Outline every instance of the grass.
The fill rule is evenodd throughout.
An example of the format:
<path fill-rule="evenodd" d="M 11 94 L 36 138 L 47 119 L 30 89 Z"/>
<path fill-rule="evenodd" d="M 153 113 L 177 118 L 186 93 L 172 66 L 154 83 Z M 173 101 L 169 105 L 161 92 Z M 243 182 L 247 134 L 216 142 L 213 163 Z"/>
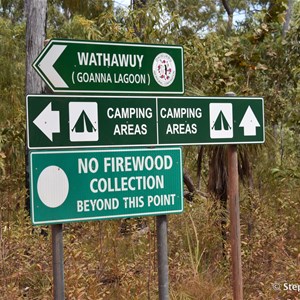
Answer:
<path fill-rule="evenodd" d="M 141 300 L 158 299 L 157 265 L 156 250 L 157 246 L 155 217 L 136 219 L 64 224 L 64 267 L 66 299 L 137 299 Z M 250 191 L 241 187 L 240 194 L 244 299 L 297 299 L 300 293 L 293 291 L 274 291 L 273 284 L 286 282 L 299 284 L 300 273 L 299 256 L 300 224 L 298 207 L 299 203 L 299 186 L 296 180 L 282 180 L 282 178 L 264 179 L 271 175 L 264 174 L 260 179 L 260 188 Z M 169 283 L 170 291 L 170 299 L 213 300 L 232 300 L 230 255 L 230 247 L 228 242 L 222 243 L 219 219 L 222 211 L 215 199 L 196 196 L 193 202 L 186 202 L 184 214 L 168 216 Z M 53 299 L 52 258 L 51 231 L 50 227 L 32 226 L 29 217 L 24 209 L 25 195 L 23 170 L 23 163 L 11 167 L 12 173 L 1 174 L 0 181 L 0 299 Z M 137 229 L 142 222 L 149 228 L 142 235 Z"/>

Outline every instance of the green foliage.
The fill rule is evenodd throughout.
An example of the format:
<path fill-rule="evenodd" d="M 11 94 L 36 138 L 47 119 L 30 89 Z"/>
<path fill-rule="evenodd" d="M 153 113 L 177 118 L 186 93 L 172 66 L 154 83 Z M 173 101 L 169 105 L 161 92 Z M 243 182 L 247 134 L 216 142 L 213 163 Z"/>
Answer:
<path fill-rule="evenodd" d="M 24 23 L 13 25 L 10 19 L 0 18 L 0 92 L 0 126 L 7 120 L 12 120 L 18 113 L 18 111 L 24 103 L 25 73 L 25 28 Z"/>
<path fill-rule="evenodd" d="M 7 165 L 9 168 L 11 174 L 15 174 L 19 171 L 20 163 L 23 158 L 23 155 L 25 147 L 25 115 L 23 110 L 19 111 L 19 115 L 16 116 L 15 120 L 8 120 L 1 129 L 0 134 L 0 149 L 4 155 L 7 161 Z M 22 170 L 20 170 L 20 174 L 22 174 Z"/>
<path fill-rule="evenodd" d="M 22 21 L 24 17 L 24 5 L 25 1 L 23 0 L 1 0 L 0 3 L 0 16 L 4 18 L 8 18 L 14 23 Z"/>
<path fill-rule="evenodd" d="M 299 30 L 300 26 L 300 2 L 296 1 L 294 8 L 294 12 L 291 24 L 291 28 L 288 32 L 286 39 L 287 45 L 286 50 L 288 63 L 292 66 L 292 72 L 293 78 L 296 84 L 295 83 L 297 93 L 298 107 L 299 109 L 300 93 L 300 69 L 299 65 L 300 55 L 300 47 L 299 43 L 300 39 L 300 34 Z"/>
<path fill-rule="evenodd" d="M 74 17 L 77 14 L 81 15 L 89 19 L 94 18 L 95 18 L 100 14 L 106 11 L 112 10 L 113 2 L 112 0 L 87 0 L 83 1 L 79 0 L 49 0 L 49 4 L 58 8 L 63 11 L 64 15 L 69 18 L 69 19 Z"/>
<path fill-rule="evenodd" d="M 243 268 L 245 291 L 245 299 L 269 299 L 293 297 L 283 291 L 276 293 L 272 288 L 272 283 L 288 281 L 296 283 L 299 277 L 299 235 L 300 119 L 299 41 L 300 7 L 299 1 L 295 1 L 293 18 L 286 36 L 282 39 L 282 24 L 287 1 L 231 1 L 234 12 L 247 11 L 247 18 L 234 26 L 228 35 L 224 18 L 224 9 L 211 1 L 148 1 L 146 5 L 128 11 L 120 8 L 113 10 L 111 1 L 73 1 L 51 0 L 48 6 L 47 38 L 67 38 L 135 42 L 181 44 L 185 51 L 185 80 L 186 94 L 199 95 L 222 96 L 229 90 L 243 96 L 263 96 L 265 100 L 265 115 L 267 130 L 266 143 L 261 147 L 245 146 L 239 147 L 239 157 L 250 162 L 245 168 L 253 167 L 241 187 L 241 217 Z M 5 299 L 52 299 L 52 277 L 50 228 L 33 227 L 27 214 L 23 210 L 25 195 L 25 127 L 24 104 L 25 60 L 25 24 L 23 18 L 23 1 L 7 1 L 0 2 L 0 223 L 1 257 L 0 272 L 1 296 Z M 146 230 L 140 230 L 138 220 L 126 220 L 71 224 L 64 225 L 64 244 L 66 293 L 67 299 L 157 299 L 156 227 L 154 218 L 145 218 Z M 231 299 L 230 245 L 222 242 L 220 216 L 226 216 L 224 209 L 214 197 L 208 193 L 209 159 L 212 147 L 205 147 L 201 178 L 197 174 L 198 147 L 184 147 L 185 167 L 195 182 L 201 181 L 201 197 L 196 192 L 192 203 L 185 203 L 185 214 L 169 216 L 169 255 L 170 291 L 171 299 Z"/>
<path fill-rule="evenodd" d="M 1 211 L 4 210 L 7 217 L 17 208 L 24 207 L 24 201 L 26 193 L 25 186 L 25 145 L 25 119 L 24 110 L 21 110 L 14 120 L 7 120 L 0 129 L 0 205 Z"/>

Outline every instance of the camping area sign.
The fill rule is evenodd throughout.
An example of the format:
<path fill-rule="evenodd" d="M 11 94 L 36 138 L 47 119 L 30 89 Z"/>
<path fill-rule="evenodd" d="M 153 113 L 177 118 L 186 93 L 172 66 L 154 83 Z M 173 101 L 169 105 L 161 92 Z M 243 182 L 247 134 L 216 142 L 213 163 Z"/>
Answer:
<path fill-rule="evenodd" d="M 28 145 L 29 149 L 52 149 L 98 147 L 122 147 L 151 146 L 230 144 L 264 143 L 264 115 L 262 98 L 228 97 L 182 97 L 94 96 L 46 95 L 32 95 L 27 97 L 27 123 Z"/>
<path fill-rule="evenodd" d="M 54 92 L 73 93 L 138 94 L 184 94 L 184 88 L 183 47 L 172 45 L 138 44 L 130 43 L 119 43 L 92 41 L 64 40 L 52 39 L 46 46 L 34 62 L 33 67 Z"/>

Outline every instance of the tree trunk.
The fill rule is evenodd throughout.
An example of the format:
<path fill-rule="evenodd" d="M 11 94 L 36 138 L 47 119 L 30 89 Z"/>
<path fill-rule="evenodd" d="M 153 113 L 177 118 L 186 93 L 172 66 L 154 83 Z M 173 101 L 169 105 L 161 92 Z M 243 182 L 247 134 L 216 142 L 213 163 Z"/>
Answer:
<path fill-rule="evenodd" d="M 288 6 L 285 17 L 285 21 L 283 25 L 282 36 L 284 39 L 288 30 L 291 18 L 292 12 L 293 2 L 295 1 L 291 0 L 288 0 Z"/>
<path fill-rule="evenodd" d="M 42 80 L 35 70 L 33 69 L 32 64 L 44 47 L 44 44 L 46 32 L 46 22 L 47 4 L 47 0 L 26 0 L 25 6 L 26 12 L 27 21 L 26 26 L 26 94 L 38 94 L 44 92 L 45 86 Z"/>
<path fill-rule="evenodd" d="M 224 7 L 226 11 L 228 16 L 227 29 L 227 35 L 230 35 L 232 29 L 233 19 L 233 9 L 230 7 L 229 0 L 222 0 L 223 7 Z"/>
<path fill-rule="evenodd" d="M 46 33 L 46 22 L 47 4 L 47 0 L 25 0 L 25 14 L 27 18 L 26 27 L 26 95 L 31 94 L 40 94 L 45 90 L 45 86 L 42 80 L 35 70 L 33 69 L 32 64 L 42 50 L 44 46 L 44 42 Z M 29 172 L 28 155 L 27 140 L 26 142 L 26 152 L 25 156 L 26 164 L 26 187 L 29 191 Z M 26 197 L 25 203 L 25 207 L 29 212 L 30 208 L 30 202 L 29 197 Z"/>

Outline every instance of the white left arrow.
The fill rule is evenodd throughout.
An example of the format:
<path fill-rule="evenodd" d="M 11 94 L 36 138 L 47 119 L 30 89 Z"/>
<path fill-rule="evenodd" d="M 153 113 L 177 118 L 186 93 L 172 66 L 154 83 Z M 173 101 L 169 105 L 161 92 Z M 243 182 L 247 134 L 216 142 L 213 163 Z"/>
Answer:
<path fill-rule="evenodd" d="M 53 133 L 59 133 L 60 131 L 60 116 L 59 111 L 53 111 L 52 108 L 52 103 L 50 102 L 47 106 L 36 118 L 33 122 L 49 139 L 49 140 L 53 141 Z"/>
<path fill-rule="evenodd" d="M 67 46 L 65 45 L 52 45 L 52 46 L 46 54 L 42 59 L 38 65 L 40 69 L 48 79 L 54 86 L 56 88 L 68 88 L 68 86 L 53 66 L 57 60 L 63 52 Z"/>
<path fill-rule="evenodd" d="M 260 125 L 257 119 L 250 106 L 249 105 L 240 123 L 239 127 L 243 127 L 244 129 L 244 136 L 256 136 L 256 128 L 259 127 L 260 127 Z"/>

